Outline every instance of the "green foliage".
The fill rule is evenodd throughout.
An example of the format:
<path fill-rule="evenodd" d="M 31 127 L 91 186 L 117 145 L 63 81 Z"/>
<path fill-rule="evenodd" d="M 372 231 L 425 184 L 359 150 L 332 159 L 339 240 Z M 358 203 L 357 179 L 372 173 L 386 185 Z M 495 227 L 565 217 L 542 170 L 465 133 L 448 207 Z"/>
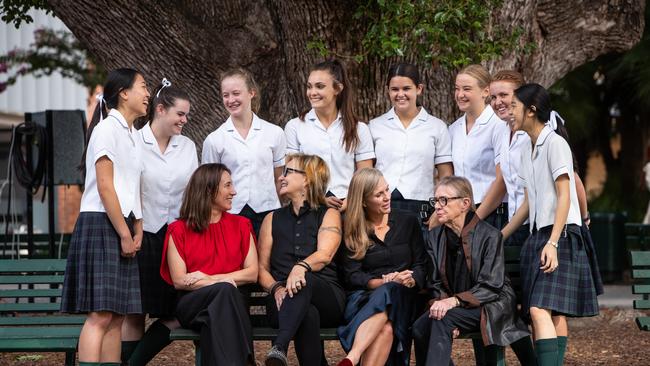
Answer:
<path fill-rule="evenodd" d="M 503 0 L 445 0 L 441 1 L 421 0 L 358 0 L 352 19 L 355 27 L 360 27 L 364 33 L 361 39 L 361 52 L 353 55 L 340 55 L 330 50 L 322 39 L 314 39 L 308 45 L 308 49 L 315 50 L 324 57 L 331 55 L 348 57 L 360 62 L 369 57 L 376 57 L 380 59 L 411 54 L 421 61 L 440 65 L 449 69 L 454 69 L 500 56 L 507 50 L 516 49 L 523 29 L 517 28 L 509 32 L 500 26 L 489 23 L 491 11 L 498 8 Z M 518 49 L 528 53 L 534 46 L 527 44 Z"/>
<path fill-rule="evenodd" d="M 38 10 L 44 10 L 47 14 L 52 13 L 46 0 L 2 0 L 0 4 L 0 18 L 6 23 L 13 23 L 16 28 L 19 28 L 22 22 L 29 23 L 34 22 L 31 16 L 27 14 L 32 8 Z"/>
<path fill-rule="evenodd" d="M 10 85 L 14 84 L 20 76 L 31 74 L 38 77 L 58 72 L 65 77 L 71 78 L 88 88 L 92 88 L 102 83 L 106 75 L 106 71 L 95 62 L 91 58 L 83 46 L 70 32 L 62 30 L 55 31 L 50 29 L 39 29 L 34 32 L 35 40 L 27 49 L 17 49 L 10 51 L 5 55 L 0 55 L 0 73 L 8 73 L 6 81 L 0 83 L 0 92 L 4 91 Z"/>

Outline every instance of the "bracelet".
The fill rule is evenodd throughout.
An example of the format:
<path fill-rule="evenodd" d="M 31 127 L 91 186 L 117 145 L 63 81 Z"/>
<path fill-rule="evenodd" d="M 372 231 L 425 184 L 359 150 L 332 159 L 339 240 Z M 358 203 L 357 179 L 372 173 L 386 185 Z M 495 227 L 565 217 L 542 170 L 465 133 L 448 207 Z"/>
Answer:
<path fill-rule="evenodd" d="M 282 281 L 276 281 L 271 287 L 269 291 L 270 296 L 271 295 L 274 295 L 278 288 L 284 286 L 284 282 Z"/>
<path fill-rule="evenodd" d="M 583 222 L 584 220 L 585 222 L 590 220 L 590 214 L 588 211 L 586 216 L 582 218 Z"/>
<path fill-rule="evenodd" d="M 557 249 L 559 246 L 557 242 L 549 240 L 546 244 L 550 244 L 551 245 Z"/>
<path fill-rule="evenodd" d="M 303 267 L 307 272 L 312 272 L 312 268 L 311 267 L 306 261 L 302 260 L 299 260 L 295 265 Z"/>

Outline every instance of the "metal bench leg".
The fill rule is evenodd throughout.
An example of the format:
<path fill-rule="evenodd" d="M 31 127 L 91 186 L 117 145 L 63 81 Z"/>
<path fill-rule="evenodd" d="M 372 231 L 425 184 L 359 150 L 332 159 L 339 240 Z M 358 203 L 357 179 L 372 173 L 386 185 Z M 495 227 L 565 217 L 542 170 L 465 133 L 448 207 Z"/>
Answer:
<path fill-rule="evenodd" d="M 200 366 L 201 364 L 201 353 L 200 342 L 198 341 L 194 341 L 195 349 L 195 366 Z"/>
<path fill-rule="evenodd" d="M 68 366 L 75 366 L 76 358 L 76 352 L 74 351 L 69 351 L 65 353 L 65 365 Z"/>

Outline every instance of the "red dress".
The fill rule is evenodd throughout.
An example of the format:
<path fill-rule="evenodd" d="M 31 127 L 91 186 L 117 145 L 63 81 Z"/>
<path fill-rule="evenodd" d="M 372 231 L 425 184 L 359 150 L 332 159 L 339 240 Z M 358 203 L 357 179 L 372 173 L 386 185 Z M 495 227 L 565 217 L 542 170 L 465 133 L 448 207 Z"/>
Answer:
<path fill-rule="evenodd" d="M 177 220 L 169 225 L 164 244 L 160 273 L 163 279 L 171 285 L 172 282 L 167 260 L 167 253 L 169 238 L 172 237 L 176 248 L 186 266 L 187 273 L 200 271 L 208 275 L 230 273 L 242 269 L 246 257 L 250 248 L 250 237 L 254 234 L 250 221 L 243 217 L 224 212 L 219 222 L 210 224 L 204 232 L 196 232 L 190 229 L 183 220 Z"/>

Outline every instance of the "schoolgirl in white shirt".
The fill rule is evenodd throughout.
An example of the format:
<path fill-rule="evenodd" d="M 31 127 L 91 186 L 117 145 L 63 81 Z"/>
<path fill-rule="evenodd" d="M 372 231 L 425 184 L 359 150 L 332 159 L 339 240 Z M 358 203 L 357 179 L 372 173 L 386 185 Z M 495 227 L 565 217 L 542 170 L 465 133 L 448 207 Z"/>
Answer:
<path fill-rule="evenodd" d="M 215 131 L 208 135 L 203 145 L 202 164 L 211 163 L 222 163 L 231 169 L 233 184 L 238 193 L 233 197 L 231 213 L 239 214 L 251 220 L 255 234 L 259 236 L 259 229 L 264 218 L 270 211 L 281 207 L 276 188 L 276 181 L 282 173 L 285 162 L 286 139 L 281 128 L 258 117 L 254 112 L 259 109 L 260 99 L 260 90 L 249 71 L 239 68 L 225 72 L 221 78 L 221 95 L 225 107 L 230 113 L 230 117 Z"/>
<path fill-rule="evenodd" d="M 507 215 L 507 198 L 500 167 L 500 158 L 502 138 L 507 132 L 509 126 L 496 115 L 491 106 L 487 102 L 491 78 L 489 73 L 482 65 L 469 65 L 460 71 L 456 77 L 455 84 L 455 99 L 459 109 L 465 114 L 452 124 L 449 128 L 452 144 L 452 158 L 454 169 L 454 175 L 466 177 L 472 185 L 474 197 L 477 207 L 476 214 L 483 220 L 500 229 L 505 223 Z"/>
<path fill-rule="evenodd" d="M 531 226 L 531 235 L 526 241 L 521 252 L 521 264 L 523 295 L 522 311 L 529 315 L 533 325 L 538 365 L 542 366 L 563 364 L 568 332 L 566 317 L 594 316 L 598 314 L 597 289 L 599 285 L 593 274 L 592 263 L 596 262 L 594 255 L 588 253 L 580 232 L 581 220 L 573 169 L 573 159 L 563 126 L 557 122 L 557 114 L 551 110 L 550 98 L 546 90 L 538 84 L 526 84 L 515 90 L 511 112 L 514 130 L 524 130 L 531 138 L 531 144 L 527 146 L 522 157 L 519 175 L 525 185 L 525 199 L 509 223 L 503 230 L 504 236 L 508 236 L 528 218 Z"/>
<path fill-rule="evenodd" d="M 338 60 L 328 60 L 315 65 L 311 70 L 308 78 L 306 94 L 312 108 L 289 121 L 285 127 L 287 143 L 287 153 L 301 153 L 319 156 L 326 162 L 330 171 L 330 178 L 327 195 L 327 203 L 329 207 L 345 211 L 345 200 L 349 183 L 354 172 L 359 169 L 372 166 L 375 156 L 371 134 L 366 123 L 359 122 L 354 109 L 354 93 L 345 68 Z"/>
<path fill-rule="evenodd" d="M 451 143 L 446 123 L 430 114 L 418 102 L 418 97 L 422 95 L 423 88 L 417 66 L 406 63 L 391 65 L 388 74 L 387 88 L 392 107 L 388 112 L 370 121 L 369 125 L 375 148 L 376 168 L 382 172 L 391 190 L 391 206 L 411 212 L 421 218 L 426 220 L 429 210 L 428 199 L 434 195 L 434 177 L 437 168 L 439 179 L 453 174 Z"/>
<path fill-rule="evenodd" d="M 61 311 L 71 313 L 87 313 L 87 318 L 82 328 L 79 340 L 79 364 L 120 363 L 121 327 L 126 314 L 141 313 L 140 283 L 136 253 L 140 248 L 143 233 L 140 197 L 140 174 L 142 168 L 136 130 L 132 127 L 134 120 L 146 115 L 149 98 L 149 93 L 143 76 L 134 69 L 117 69 L 110 72 L 89 126 L 87 143 L 82 162 L 82 170 L 85 175 L 85 189 L 82 196 L 80 211 L 70 243 L 63 288 Z"/>
<path fill-rule="evenodd" d="M 189 95 L 184 91 L 174 86 L 167 79 L 163 79 L 162 84 L 157 87 L 150 102 L 146 124 L 137 132 L 137 142 L 141 146 L 143 171 L 141 177 L 142 206 L 144 226 L 144 234 L 141 251 L 137 255 L 139 266 L 141 288 L 142 310 L 141 314 L 132 314 L 127 316 L 122 329 L 122 358 L 124 362 L 133 365 L 145 365 L 170 342 L 169 337 L 170 330 L 179 327 L 178 321 L 173 317 L 177 295 L 175 290 L 161 278 L 160 271 L 164 242 L 167 226 L 178 218 L 183 195 L 190 177 L 199 164 L 195 145 L 191 139 L 181 135 L 182 130 L 187 122 L 190 109 Z M 145 314 L 149 314 L 149 318 L 158 318 L 147 330 L 143 338 Z"/>

